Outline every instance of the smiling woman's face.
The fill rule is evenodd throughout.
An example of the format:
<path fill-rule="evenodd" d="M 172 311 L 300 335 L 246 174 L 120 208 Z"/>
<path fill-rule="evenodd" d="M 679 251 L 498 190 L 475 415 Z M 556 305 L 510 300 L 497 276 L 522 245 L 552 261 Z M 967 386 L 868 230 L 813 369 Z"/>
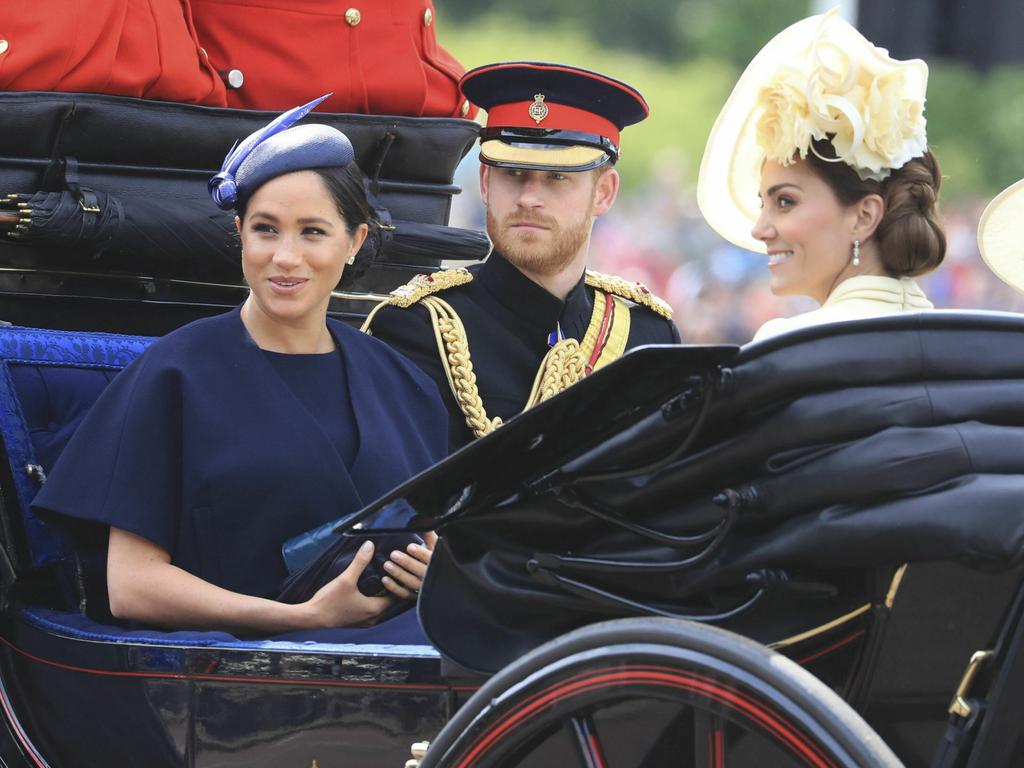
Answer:
<path fill-rule="evenodd" d="M 338 285 L 348 259 L 357 251 L 365 236 L 366 225 L 360 225 L 352 236 L 323 180 L 314 171 L 298 171 L 274 178 L 256 190 L 247 202 L 244 219 L 239 224 L 242 246 L 243 273 L 251 290 L 251 303 L 265 321 L 291 326 L 324 323 L 331 292 Z"/>
<path fill-rule="evenodd" d="M 775 295 L 808 295 L 822 304 L 840 281 L 851 275 L 851 263 L 853 236 L 857 215 L 854 207 L 843 207 L 829 186 L 803 160 L 784 167 L 775 161 L 768 161 L 763 165 L 760 189 L 762 204 L 761 214 L 751 234 L 766 245 L 771 273 L 770 288 Z"/>

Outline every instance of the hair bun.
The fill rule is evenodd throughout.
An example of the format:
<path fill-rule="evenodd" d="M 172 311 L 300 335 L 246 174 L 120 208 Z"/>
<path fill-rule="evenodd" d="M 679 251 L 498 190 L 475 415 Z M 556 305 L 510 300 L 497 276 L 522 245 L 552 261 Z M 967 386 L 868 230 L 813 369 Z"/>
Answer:
<path fill-rule="evenodd" d="M 886 213 L 876 232 L 881 256 L 886 268 L 898 276 L 914 276 L 930 272 L 939 266 L 944 258 L 946 247 L 946 237 L 938 216 L 937 201 L 941 178 L 938 162 L 929 150 L 922 156 L 910 161 L 883 182 L 882 191 L 886 206 Z"/>

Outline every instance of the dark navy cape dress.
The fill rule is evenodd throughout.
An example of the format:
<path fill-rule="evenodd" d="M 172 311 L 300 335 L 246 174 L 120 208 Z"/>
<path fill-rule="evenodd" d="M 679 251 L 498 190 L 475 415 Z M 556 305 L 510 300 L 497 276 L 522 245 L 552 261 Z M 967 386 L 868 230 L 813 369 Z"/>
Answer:
<path fill-rule="evenodd" d="M 318 424 L 246 331 L 237 308 L 223 315 L 197 321 L 160 339 L 116 377 L 100 397 L 64 451 L 32 506 L 43 511 L 114 526 L 144 537 L 170 552 L 173 564 L 231 591 L 272 598 L 287 575 L 280 547 L 285 540 L 358 509 L 446 455 L 447 414 L 432 380 L 381 342 L 331 319 L 327 322 L 341 355 L 356 424 L 358 445 L 352 465 L 347 467 L 326 431 Z"/>

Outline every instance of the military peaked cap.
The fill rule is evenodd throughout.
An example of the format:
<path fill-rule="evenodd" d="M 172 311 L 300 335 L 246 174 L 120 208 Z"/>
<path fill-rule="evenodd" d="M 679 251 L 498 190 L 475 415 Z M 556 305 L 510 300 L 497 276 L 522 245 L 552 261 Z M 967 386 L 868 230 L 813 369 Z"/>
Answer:
<path fill-rule="evenodd" d="M 630 85 L 593 71 L 560 64 L 537 62 L 505 62 L 478 67 L 466 73 L 461 82 L 462 91 L 471 102 L 487 111 L 489 120 L 481 135 L 480 161 L 492 166 L 542 170 L 584 171 L 618 160 L 621 129 L 647 118 L 650 110 L 642 95 Z"/>

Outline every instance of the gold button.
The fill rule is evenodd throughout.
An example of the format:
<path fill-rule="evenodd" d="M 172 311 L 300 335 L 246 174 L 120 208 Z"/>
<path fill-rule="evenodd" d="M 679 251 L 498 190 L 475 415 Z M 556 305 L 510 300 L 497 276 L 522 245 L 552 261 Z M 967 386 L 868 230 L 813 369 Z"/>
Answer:
<path fill-rule="evenodd" d="M 425 26 L 429 27 L 432 23 L 433 19 L 433 13 L 431 9 L 427 8 L 424 13 L 423 21 Z"/>
<path fill-rule="evenodd" d="M 461 107 L 461 115 L 464 117 L 468 115 L 470 108 L 470 103 L 465 99 Z"/>
<path fill-rule="evenodd" d="M 345 20 L 350 26 L 354 27 L 360 23 L 361 19 L 361 14 L 359 10 L 355 8 L 349 8 L 345 13 Z"/>
<path fill-rule="evenodd" d="M 6 53 L 9 48 L 9 42 L 5 39 L 0 38 L 0 55 Z"/>

